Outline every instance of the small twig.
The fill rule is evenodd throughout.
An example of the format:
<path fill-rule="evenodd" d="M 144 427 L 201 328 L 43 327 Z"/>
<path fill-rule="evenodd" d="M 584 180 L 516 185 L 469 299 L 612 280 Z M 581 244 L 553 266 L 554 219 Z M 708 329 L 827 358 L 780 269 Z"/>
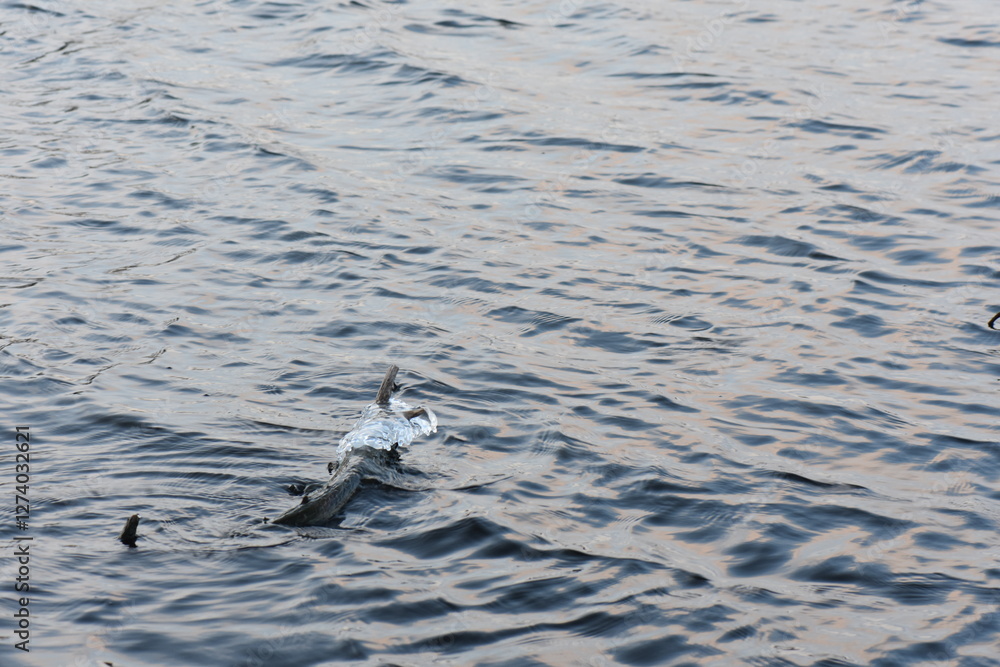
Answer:
<path fill-rule="evenodd" d="M 413 409 L 405 411 L 402 414 L 405 419 L 410 420 L 416 417 L 426 415 L 426 410 L 421 407 L 419 408 Z"/>
<path fill-rule="evenodd" d="M 999 319 L 1000 319 L 1000 312 L 996 313 L 988 323 L 988 327 L 992 329 L 997 330 L 996 327 L 993 326 L 995 322 Z"/>
<path fill-rule="evenodd" d="M 388 405 L 391 395 L 396 388 L 395 379 L 399 369 L 397 365 L 390 365 L 387 371 L 377 394 L 375 402 L 380 405 Z"/>
<path fill-rule="evenodd" d="M 131 548 L 136 548 L 137 530 L 140 520 L 140 516 L 137 514 L 133 514 L 126 522 L 125 526 L 119 537 L 120 541 Z"/>

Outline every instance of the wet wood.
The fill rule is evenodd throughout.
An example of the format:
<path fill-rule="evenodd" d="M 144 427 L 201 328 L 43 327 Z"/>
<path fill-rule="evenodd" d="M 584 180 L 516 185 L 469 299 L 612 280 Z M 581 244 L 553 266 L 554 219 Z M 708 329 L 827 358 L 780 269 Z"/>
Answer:
<path fill-rule="evenodd" d="M 131 548 L 136 548 L 137 531 L 140 520 L 140 516 L 138 514 L 134 514 L 127 519 L 125 526 L 119 537 L 120 541 Z"/>

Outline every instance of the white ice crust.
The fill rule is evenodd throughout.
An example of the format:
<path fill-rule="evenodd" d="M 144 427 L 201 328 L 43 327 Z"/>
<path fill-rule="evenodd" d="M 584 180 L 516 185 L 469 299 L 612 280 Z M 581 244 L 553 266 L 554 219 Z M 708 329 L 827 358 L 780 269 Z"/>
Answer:
<path fill-rule="evenodd" d="M 338 461 L 342 461 L 349 451 L 362 447 L 389 450 L 396 444 L 403 446 L 409 445 L 417 435 L 429 435 L 436 432 L 438 421 L 431 409 L 424 408 L 425 414 L 407 420 L 401 413 L 412 408 L 401 400 L 391 399 L 387 408 L 374 403 L 365 408 L 352 430 L 343 436 L 337 449 Z"/>

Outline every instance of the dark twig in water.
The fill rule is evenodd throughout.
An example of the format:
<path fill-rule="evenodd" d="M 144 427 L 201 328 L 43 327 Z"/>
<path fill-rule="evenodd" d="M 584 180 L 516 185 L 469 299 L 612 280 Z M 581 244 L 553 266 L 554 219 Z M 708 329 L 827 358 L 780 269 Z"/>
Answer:
<path fill-rule="evenodd" d="M 988 327 L 992 329 L 996 330 L 996 327 L 993 326 L 995 322 L 999 319 L 1000 319 L 1000 312 L 999 312 L 995 315 L 994 315 L 988 323 Z"/>
<path fill-rule="evenodd" d="M 120 541 L 131 548 L 136 548 L 137 531 L 140 520 L 140 516 L 137 514 L 133 514 L 126 522 L 125 526 L 119 537 Z"/>
<path fill-rule="evenodd" d="M 380 405 L 384 405 L 388 404 L 394 390 L 399 387 L 395 383 L 395 378 L 399 369 L 397 365 L 391 365 L 387 371 L 382 382 L 377 394 L 375 402 Z"/>

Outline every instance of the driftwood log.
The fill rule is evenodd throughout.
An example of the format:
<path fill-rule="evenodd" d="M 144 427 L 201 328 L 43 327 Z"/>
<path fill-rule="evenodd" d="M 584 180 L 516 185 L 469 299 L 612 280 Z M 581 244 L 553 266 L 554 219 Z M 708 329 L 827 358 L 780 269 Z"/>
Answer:
<path fill-rule="evenodd" d="M 338 464 L 330 463 L 328 470 L 332 475 L 329 481 L 310 493 L 304 493 L 300 504 L 290 509 L 271 523 L 298 526 L 322 524 L 330 520 L 350 499 L 365 480 L 391 482 L 399 478 L 399 455 L 395 442 L 390 449 L 381 449 L 364 446 L 351 449 Z M 434 417 L 423 406 L 395 413 L 390 404 L 391 395 L 400 387 L 394 382 L 399 369 L 397 365 L 390 365 L 376 395 L 375 403 L 379 409 L 377 418 L 390 417 L 412 420 L 418 417 L 429 418 L 434 424 Z M 133 514 L 127 520 L 119 536 L 120 542 L 135 549 L 140 518 L 140 514 Z"/>
<path fill-rule="evenodd" d="M 304 494 L 300 504 L 290 509 L 271 523 L 292 526 L 320 525 L 332 519 L 354 495 L 364 481 L 371 480 L 392 484 L 400 480 L 399 454 L 395 442 L 389 450 L 363 446 L 350 449 L 341 461 L 327 465 L 332 477 L 320 487 Z M 394 413 L 390 403 L 392 393 L 400 387 L 394 382 L 399 369 L 396 365 L 390 365 L 376 395 L 375 403 L 379 409 L 379 415 L 374 419 L 403 417 L 407 420 L 427 416 L 427 411 L 423 407 Z"/>

